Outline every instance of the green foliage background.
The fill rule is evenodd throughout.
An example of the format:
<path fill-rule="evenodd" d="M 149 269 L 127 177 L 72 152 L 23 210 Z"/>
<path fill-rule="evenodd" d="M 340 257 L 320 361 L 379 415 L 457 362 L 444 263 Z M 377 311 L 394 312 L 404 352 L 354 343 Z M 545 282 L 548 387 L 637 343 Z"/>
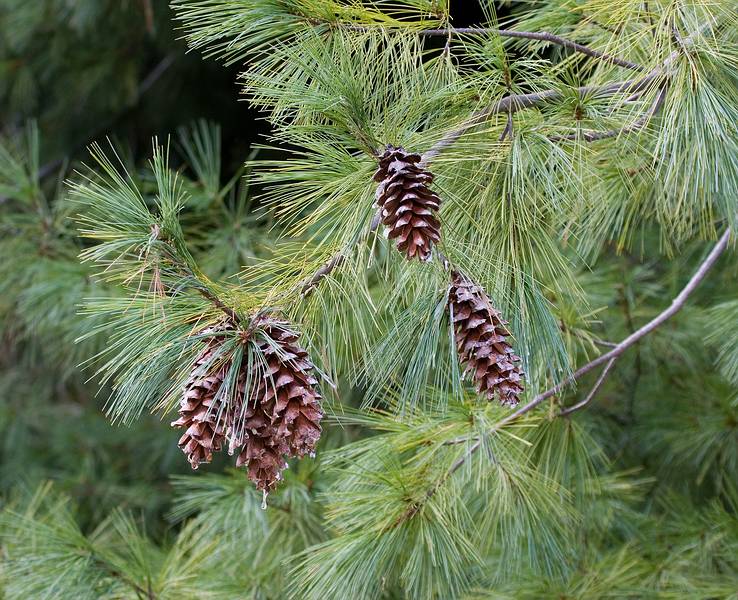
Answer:
<path fill-rule="evenodd" d="M 597 378 L 596 371 L 517 421 L 501 426 L 510 409 L 483 403 L 461 384 L 443 308 L 448 278 L 441 263 L 407 264 L 369 225 L 373 215 L 373 151 L 389 142 L 426 152 L 478 110 L 509 94 L 557 90 L 560 100 L 514 115 L 513 134 L 501 140 L 507 114 L 473 128 L 431 162 L 442 198 L 443 254 L 482 284 L 508 319 L 527 371 L 529 400 L 663 311 L 738 212 L 736 8 L 728 1 L 587 2 L 475 3 L 475 8 L 427 0 L 364 3 L 334 0 L 174 0 L 171 7 L 148 0 L 0 0 L 0 417 L 0 595 L 9 598 L 738 598 L 738 276 L 734 241 L 681 312 L 621 356 L 592 404 L 564 418 L 559 411 L 584 399 Z M 278 306 L 297 323 L 324 377 L 326 422 L 318 456 L 292 463 L 268 507 L 227 455 L 192 474 L 167 424 L 198 341 L 192 331 L 222 316 L 206 295 L 215 295 L 243 316 L 262 306 Z M 560 34 L 653 69 L 677 51 L 674 72 L 634 100 L 574 90 L 632 76 L 623 68 L 537 41 L 489 36 L 428 40 L 414 32 L 449 26 L 475 23 Z M 645 127 L 591 144 L 584 133 L 625 127 L 653 105 L 662 88 L 666 95 Z M 338 251 L 346 258 L 308 297 L 301 295 L 303 282 Z M 685 51 L 684 36 L 716 23 Z M 251 104 L 236 102 L 240 86 Z"/>

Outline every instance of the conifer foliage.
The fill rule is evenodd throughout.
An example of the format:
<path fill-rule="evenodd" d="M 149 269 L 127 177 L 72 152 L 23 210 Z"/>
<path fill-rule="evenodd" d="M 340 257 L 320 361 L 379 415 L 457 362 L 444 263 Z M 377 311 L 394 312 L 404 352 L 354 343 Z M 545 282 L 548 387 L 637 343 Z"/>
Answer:
<path fill-rule="evenodd" d="M 655 598 L 734 599 L 738 556 L 738 352 L 738 280 L 735 276 L 738 172 L 737 36 L 734 0 L 553 0 L 501 3 L 479 0 L 480 20 L 467 26 L 447 0 L 172 0 L 172 15 L 190 47 L 242 69 L 243 93 L 271 130 L 252 153 L 228 164 L 218 126 L 201 121 L 183 128 L 144 157 L 116 142 L 95 144 L 62 184 L 39 177 L 41 134 L 33 124 L 0 140 L 0 273 L 0 457 L 0 595 L 9 598 L 128 598 L 425 600 Z M 101 420 L 98 388 L 108 397 Z"/>

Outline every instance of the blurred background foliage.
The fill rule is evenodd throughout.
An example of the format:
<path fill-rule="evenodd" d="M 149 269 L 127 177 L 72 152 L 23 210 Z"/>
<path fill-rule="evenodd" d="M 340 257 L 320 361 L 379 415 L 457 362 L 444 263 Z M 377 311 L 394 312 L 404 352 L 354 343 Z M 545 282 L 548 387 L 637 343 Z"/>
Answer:
<path fill-rule="evenodd" d="M 57 480 L 60 488 L 80 500 L 83 523 L 90 526 L 120 504 L 142 511 L 155 531 L 170 497 L 168 474 L 184 470 L 178 450 L 158 419 L 149 417 L 130 430 L 111 426 L 102 413 L 105 391 L 99 394 L 79 366 L 96 352 L 104 339 L 75 345 L 75 340 L 92 325 L 78 316 L 82 299 L 103 293 L 76 257 L 80 251 L 63 182 L 86 155 L 89 143 L 109 137 L 132 165 L 149 154 L 152 135 L 175 135 L 178 128 L 201 119 L 218 119 L 216 148 L 210 149 L 220 163 L 209 182 L 192 181 L 193 189 L 220 183 L 221 173 L 235 175 L 260 128 L 253 113 L 238 98 L 234 72 L 187 52 L 173 27 L 169 9 L 164 2 L 145 0 L 1 0 L 0 5 L 0 109 L 3 139 L 0 155 L 0 195 L 2 264 L 0 278 L 0 334 L 3 340 L 1 401 L 2 463 L 0 479 L 4 494 L 19 484 L 29 490 L 45 479 Z M 251 252 L 252 239 L 201 239 L 215 274 L 236 272 Z M 221 210 L 238 215 L 228 223 L 235 228 L 251 215 L 235 193 Z M 186 146 L 179 155 L 187 159 Z"/>
<path fill-rule="evenodd" d="M 254 266 L 274 256 L 276 233 L 293 226 L 270 205 L 261 206 L 246 178 L 245 160 L 257 158 L 263 166 L 290 154 L 273 148 L 251 151 L 269 129 L 261 114 L 239 99 L 238 64 L 225 66 L 186 49 L 167 3 L 151 0 L 0 0 L 0 462 L 1 538 L 0 594 L 12 598 L 269 598 L 296 597 L 479 598 L 737 598 L 738 511 L 738 272 L 734 254 L 723 258 L 682 313 L 623 356 L 592 406 L 564 420 L 538 413 L 504 436 L 487 439 L 482 464 L 463 469 L 423 510 L 423 519 L 394 529 L 412 496 L 428 487 L 430 468 L 450 468 L 467 446 L 456 443 L 504 417 L 503 409 L 447 400 L 432 380 L 412 391 L 423 405 L 373 389 L 356 389 L 356 382 L 388 371 L 392 357 L 410 351 L 401 320 L 394 330 L 397 344 L 356 366 L 340 364 L 361 351 L 354 340 L 333 339 L 334 329 L 320 321 L 341 296 L 342 281 L 365 257 L 359 258 L 302 309 L 301 318 L 316 325 L 315 338 L 331 340 L 322 347 L 341 378 L 341 406 L 332 410 L 318 457 L 293 465 L 267 511 L 243 473 L 229 469 L 223 456 L 194 476 L 176 445 L 177 436 L 159 416 L 145 414 L 129 426 L 110 423 L 103 410 L 111 387 L 84 364 L 108 344 L 101 314 L 80 318 L 81 307 L 90 297 L 126 305 L 116 284 L 92 276 L 92 267 L 76 258 L 86 247 L 70 219 L 78 210 L 63 182 L 89 161 L 86 147 L 97 139 L 107 155 L 116 154 L 148 201 L 157 193 L 150 138 L 170 139 L 170 166 L 179 171 L 189 199 L 179 216 L 190 250 L 208 278 L 251 285 L 253 276 L 278 277 L 280 264 L 261 272 Z M 704 240 L 686 234 L 677 257 L 668 260 L 660 224 L 646 219 L 625 239 L 608 239 L 593 266 L 573 271 L 571 295 L 546 292 L 561 343 L 560 355 L 546 357 L 553 372 L 597 354 L 601 340 L 619 340 L 662 310 L 703 256 Z M 405 309 L 407 330 L 413 327 L 437 298 L 422 298 Z M 365 326 L 345 298 L 336 321 L 361 333 Z M 570 14 L 549 1 L 539 15 L 565 30 Z M 483 10 L 454 4 L 457 27 L 481 19 Z M 364 177 L 367 164 L 337 155 L 335 169 Z M 451 189 L 460 175 L 441 165 L 440 185 Z M 359 407 L 382 394 L 385 412 L 369 413 Z M 497 13 L 502 18 L 529 3 L 510 3 Z M 252 185 L 268 186 L 286 175 L 270 175 Z M 595 380 L 594 374 L 580 382 L 584 394 Z"/>
<path fill-rule="evenodd" d="M 109 136 L 119 138 L 134 156 L 147 152 L 153 135 L 166 135 L 195 119 L 204 118 L 223 124 L 227 164 L 232 170 L 242 163 L 248 145 L 260 129 L 254 113 L 238 99 L 236 80 L 237 70 L 205 61 L 196 53 L 188 53 L 175 28 L 167 3 L 157 0 L 1 0 L 0 5 L 0 108 L 6 133 L 22 128 L 27 119 L 36 119 L 43 134 L 41 174 L 45 176 L 57 175 L 60 161 L 78 159 L 93 140 Z"/>

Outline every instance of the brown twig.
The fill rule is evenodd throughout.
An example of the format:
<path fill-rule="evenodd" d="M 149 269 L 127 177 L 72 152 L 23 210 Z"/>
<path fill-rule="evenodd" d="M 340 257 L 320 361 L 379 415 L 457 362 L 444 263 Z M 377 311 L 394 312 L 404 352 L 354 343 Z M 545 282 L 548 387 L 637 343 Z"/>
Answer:
<path fill-rule="evenodd" d="M 207 288 L 198 285 L 195 289 L 205 298 L 211 302 L 215 306 L 223 312 L 230 318 L 234 325 L 240 323 L 241 320 L 239 316 L 234 310 L 229 307 Z"/>
<path fill-rule="evenodd" d="M 498 141 L 503 142 L 509 134 L 512 138 L 513 124 L 512 113 L 508 113 L 506 125 L 501 134 Z"/>
<path fill-rule="evenodd" d="M 561 417 L 566 416 L 588 405 L 593 399 L 601 387 L 609 372 L 616 360 L 616 358 L 612 358 L 605 366 L 590 392 L 585 399 L 574 405 L 566 408 L 559 412 L 557 416 Z"/>
<path fill-rule="evenodd" d="M 657 114 L 663 105 L 666 93 L 666 85 L 659 90 L 656 98 L 647 111 L 638 118 L 629 124 L 621 128 L 604 131 L 588 131 L 556 136 L 549 136 L 550 141 L 563 141 L 580 139 L 587 142 L 591 142 L 614 137 L 633 132 L 641 129 L 647 125 L 651 118 Z"/>
<path fill-rule="evenodd" d="M 613 348 L 617 346 L 617 344 L 612 342 L 606 341 L 607 340 L 593 339 L 594 343 L 598 345 L 606 347 Z"/>
<path fill-rule="evenodd" d="M 644 67 L 638 64 L 600 51 L 548 32 L 531 32 L 478 27 L 466 27 L 462 28 L 427 29 L 419 31 L 418 34 L 426 37 L 439 36 L 462 35 L 497 35 L 501 37 L 537 40 L 559 45 L 599 60 L 634 70 L 643 71 Z"/>
<path fill-rule="evenodd" d="M 157 223 L 151 224 L 151 234 L 149 243 L 158 240 L 165 243 L 169 249 L 169 261 L 183 274 L 193 280 L 197 284 L 190 286 L 206 299 L 228 316 L 234 325 L 240 324 L 241 320 L 239 316 L 233 309 L 229 307 L 214 293 L 205 284 L 195 273 L 186 260 L 182 259 L 172 241 L 162 234 L 162 227 Z"/>
<path fill-rule="evenodd" d="M 346 258 L 346 252 L 341 252 L 334 255 L 318 269 L 315 272 L 301 287 L 301 295 L 305 297 L 312 293 L 323 278 L 327 276 L 344 262 Z"/>

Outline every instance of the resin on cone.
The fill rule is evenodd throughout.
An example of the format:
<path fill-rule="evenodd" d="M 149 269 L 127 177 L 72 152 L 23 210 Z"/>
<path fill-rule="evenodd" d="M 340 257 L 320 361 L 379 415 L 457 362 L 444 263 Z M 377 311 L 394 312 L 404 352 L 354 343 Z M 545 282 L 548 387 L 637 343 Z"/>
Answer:
<path fill-rule="evenodd" d="M 506 339 L 511 335 L 499 313 L 492 305 L 489 298 L 483 289 L 455 270 L 452 274 L 452 283 L 449 296 L 449 309 L 454 328 L 457 350 L 466 375 L 474 381 L 478 393 L 483 394 L 490 400 L 497 398 L 503 405 L 514 406 L 519 402 L 519 396 L 523 391 L 523 373 L 519 365 L 520 360 Z"/>
<path fill-rule="evenodd" d="M 430 189 L 434 175 L 420 166 L 421 158 L 419 154 L 409 153 L 402 148 L 389 145 L 379 160 L 379 166 L 373 178 L 379 183 L 376 193 L 376 202 L 381 212 L 380 216 L 389 238 L 395 240 L 398 250 L 404 253 L 408 260 L 415 258 L 425 261 L 430 260 L 433 244 L 440 242 L 440 224 L 437 214 L 441 201 L 437 194 Z"/>
<path fill-rule="evenodd" d="M 225 336 L 214 336 L 193 364 L 193 371 L 185 387 L 180 408 L 180 418 L 171 425 L 187 429 L 178 442 L 193 467 L 211 460 L 213 451 L 219 451 L 227 440 L 231 455 L 238 450 L 237 466 L 245 466 L 250 480 L 261 490 L 269 492 L 277 485 L 287 464 L 286 459 L 313 453 L 321 434 L 320 422 L 323 416 L 313 365 L 307 353 L 298 343 L 299 334 L 291 329 L 288 323 L 269 316 L 260 316 L 249 328 L 249 334 L 242 337 L 242 343 L 251 345 L 251 350 L 258 354 L 249 373 L 245 359 L 240 368 L 233 392 L 223 389 L 232 363 L 214 365 L 213 355 L 224 342 Z M 224 325 L 220 330 L 234 329 Z M 217 328 L 205 330 L 212 334 Z"/>

